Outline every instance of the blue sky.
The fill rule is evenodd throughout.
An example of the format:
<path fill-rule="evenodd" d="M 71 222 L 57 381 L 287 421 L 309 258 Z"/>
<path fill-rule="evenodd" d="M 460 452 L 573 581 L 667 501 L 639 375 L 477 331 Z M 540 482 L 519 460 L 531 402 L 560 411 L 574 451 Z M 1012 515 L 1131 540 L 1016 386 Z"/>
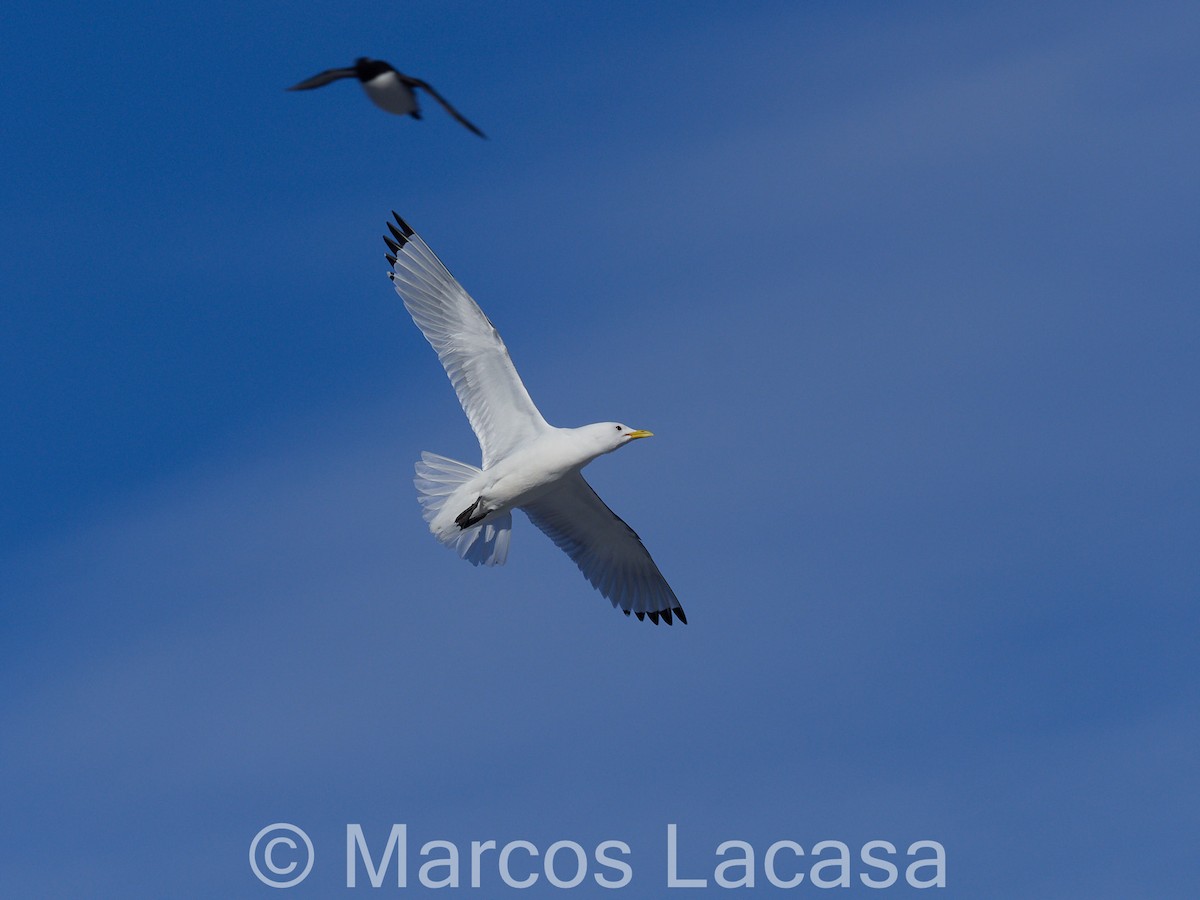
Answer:
<path fill-rule="evenodd" d="M 312 876 L 284 896 L 342 896 L 347 822 L 383 839 L 394 822 L 424 840 L 627 841 L 634 881 L 619 892 L 584 885 L 566 896 L 662 896 L 666 823 L 679 823 L 685 871 L 710 877 L 722 840 L 843 842 L 939 840 L 946 849 L 948 897 L 1188 897 L 1196 885 L 1200 484 L 1198 206 L 1200 14 L 1193 4 L 394 3 L 170 6 L 136 3 L 9 5 L 0 60 L 3 280 L 0 704 L 0 883 L 8 896 L 263 897 L 246 855 L 257 830 L 280 820 L 303 827 L 318 849 Z M 392 208 L 413 224 L 498 325 L 537 404 L 555 425 L 617 418 L 657 435 L 588 469 L 597 491 L 639 531 L 688 611 L 688 627 L 658 628 L 617 615 L 552 544 L 519 516 L 507 566 L 474 570 L 427 535 L 410 478 L 421 449 L 477 462 L 478 448 L 441 369 L 387 282 L 380 233 Z M 427 101 L 423 122 L 386 116 L 348 82 L 303 95 L 282 88 L 364 54 L 428 79 L 491 138 L 481 142 Z M 544 882 L 523 893 L 494 884 L 485 896 L 561 896 Z"/>

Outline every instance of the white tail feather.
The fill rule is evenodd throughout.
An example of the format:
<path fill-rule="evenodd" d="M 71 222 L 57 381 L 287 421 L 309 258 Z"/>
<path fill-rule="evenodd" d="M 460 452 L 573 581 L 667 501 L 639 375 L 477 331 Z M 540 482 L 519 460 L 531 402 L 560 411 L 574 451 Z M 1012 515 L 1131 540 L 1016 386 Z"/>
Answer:
<path fill-rule="evenodd" d="M 416 476 L 414 480 L 425 521 L 432 524 L 449 498 L 468 481 L 480 474 L 481 470 L 473 466 L 432 453 L 423 451 L 421 460 L 415 464 Z M 506 559 L 511 535 L 511 514 L 507 514 L 463 530 L 455 526 L 442 531 L 431 529 L 440 542 L 455 549 L 461 557 L 475 565 L 501 565 Z M 471 501 L 463 500 L 464 508 Z"/>

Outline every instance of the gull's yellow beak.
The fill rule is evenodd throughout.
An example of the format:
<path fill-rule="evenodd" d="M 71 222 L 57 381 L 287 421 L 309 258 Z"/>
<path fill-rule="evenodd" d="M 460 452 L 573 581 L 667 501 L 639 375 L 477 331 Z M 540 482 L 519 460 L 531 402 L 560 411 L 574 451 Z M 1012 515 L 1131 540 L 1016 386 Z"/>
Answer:
<path fill-rule="evenodd" d="M 635 430 L 628 432 L 629 439 L 644 438 L 653 436 L 653 433 L 647 430 Z"/>

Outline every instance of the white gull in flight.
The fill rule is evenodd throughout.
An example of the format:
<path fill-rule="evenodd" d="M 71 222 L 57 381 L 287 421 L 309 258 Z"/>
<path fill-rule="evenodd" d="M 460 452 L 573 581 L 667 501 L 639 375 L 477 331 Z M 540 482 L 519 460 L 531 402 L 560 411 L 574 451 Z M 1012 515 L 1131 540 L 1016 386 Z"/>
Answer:
<path fill-rule="evenodd" d="M 590 583 L 626 614 L 672 624 L 674 619 L 687 623 L 681 605 L 636 533 L 607 507 L 581 475 L 582 468 L 598 457 L 652 433 L 612 421 L 573 428 L 549 426 L 535 406 L 514 367 L 506 347 L 492 323 L 415 231 L 393 212 L 396 224 L 388 223 L 389 277 L 417 325 L 438 354 L 482 448 L 482 469 L 425 451 L 416 466 L 416 485 L 425 520 L 434 536 L 476 566 L 504 564 L 510 542 L 513 508 L 519 508 L 573 560 Z"/>

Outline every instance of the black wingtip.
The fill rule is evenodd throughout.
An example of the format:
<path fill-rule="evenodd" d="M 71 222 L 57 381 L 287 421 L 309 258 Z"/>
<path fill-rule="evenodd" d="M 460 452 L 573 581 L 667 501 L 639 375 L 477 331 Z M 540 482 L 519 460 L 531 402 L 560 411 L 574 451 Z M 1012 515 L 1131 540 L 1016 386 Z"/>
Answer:
<path fill-rule="evenodd" d="M 654 625 L 660 624 L 660 620 L 665 622 L 668 626 L 673 625 L 676 618 L 682 626 L 688 624 L 687 618 L 680 606 L 676 606 L 665 610 L 645 612 L 638 611 L 622 610 L 625 616 L 635 615 L 639 621 L 644 621 L 647 615 Z"/>
<path fill-rule="evenodd" d="M 397 257 L 391 254 L 385 254 L 385 258 L 391 266 L 395 266 L 397 262 Z"/>
<path fill-rule="evenodd" d="M 415 232 L 400 215 L 393 210 L 392 213 L 396 223 L 400 227 L 403 238 L 406 239 L 412 236 Z M 388 228 L 391 228 L 390 223 Z M 396 232 L 392 229 L 394 234 Z"/>
<path fill-rule="evenodd" d="M 639 621 L 643 621 L 648 617 L 653 624 L 658 625 L 663 620 L 667 626 L 672 626 L 677 619 L 682 626 L 688 624 L 686 616 L 679 605 L 668 609 L 648 612 L 622 610 L 625 616 L 635 615 Z"/>
<path fill-rule="evenodd" d="M 408 238 L 405 234 L 390 223 L 387 224 L 394 241 L 385 236 L 385 239 L 397 252 L 408 243 Z"/>
<path fill-rule="evenodd" d="M 403 240 L 400 244 L 393 240 L 389 236 L 385 235 L 382 237 L 386 244 L 393 254 L 399 254 L 403 245 Z"/>

